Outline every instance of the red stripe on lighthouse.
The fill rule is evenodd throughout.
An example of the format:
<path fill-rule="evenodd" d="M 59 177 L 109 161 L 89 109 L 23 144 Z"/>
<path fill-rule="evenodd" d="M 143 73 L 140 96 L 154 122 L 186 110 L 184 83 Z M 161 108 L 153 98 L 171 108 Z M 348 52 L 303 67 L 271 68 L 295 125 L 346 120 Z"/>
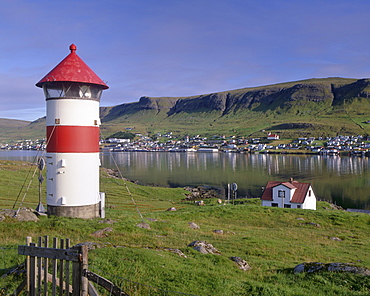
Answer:
<path fill-rule="evenodd" d="M 74 153 L 88 153 L 99 152 L 99 128 L 92 126 L 47 126 L 47 152 Z"/>

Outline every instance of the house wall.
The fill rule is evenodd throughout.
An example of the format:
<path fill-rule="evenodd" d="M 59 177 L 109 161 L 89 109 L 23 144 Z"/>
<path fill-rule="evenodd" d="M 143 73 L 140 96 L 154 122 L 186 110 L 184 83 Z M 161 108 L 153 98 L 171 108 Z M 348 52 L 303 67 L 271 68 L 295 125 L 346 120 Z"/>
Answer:
<path fill-rule="evenodd" d="M 292 208 L 297 208 L 297 204 L 291 203 L 290 200 L 295 191 L 295 189 L 291 189 L 283 185 L 277 185 L 279 186 L 275 186 L 272 190 L 272 195 L 273 199 L 272 201 L 264 200 L 262 202 L 262 206 L 276 206 L 282 208 L 288 205 Z M 279 191 L 284 193 L 284 198 L 280 197 L 279 196 Z"/>
<path fill-rule="evenodd" d="M 290 205 L 291 208 L 296 207 L 296 205 L 291 203 L 290 201 L 295 191 L 295 189 L 291 189 L 283 185 L 279 185 L 273 188 L 273 203 L 278 203 L 278 207 L 285 207 L 285 205 Z M 285 197 L 283 198 L 278 196 L 282 194 L 284 194 Z"/>
<path fill-rule="evenodd" d="M 311 192 L 311 195 L 308 193 L 305 199 L 305 201 L 302 206 L 303 209 L 309 209 L 316 210 L 316 197 L 311 187 L 310 185 L 309 192 Z"/>

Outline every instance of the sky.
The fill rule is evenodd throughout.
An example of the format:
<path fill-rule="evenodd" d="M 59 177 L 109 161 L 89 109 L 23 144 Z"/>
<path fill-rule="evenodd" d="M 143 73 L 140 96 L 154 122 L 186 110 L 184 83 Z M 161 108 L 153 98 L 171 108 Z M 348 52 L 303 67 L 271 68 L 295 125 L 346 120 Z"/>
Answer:
<path fill-rule="evenodd" d="M 138 101 L 142 96 L 157 97 L 183 97 L 313 78 L 340 77 L 361 79 L 370 77 L 370 1 L 366 0 L 165 0 L 46 0 L 0 0 L 0 118 L 6 118 L 33 121 L 46 115 L 46 105 L 43 91 L 34 85 L 70 53 L 69 46 L 75 43 L 79 57 L 111 88 L 103 92 L 100 106 L 111 106 Z"/>

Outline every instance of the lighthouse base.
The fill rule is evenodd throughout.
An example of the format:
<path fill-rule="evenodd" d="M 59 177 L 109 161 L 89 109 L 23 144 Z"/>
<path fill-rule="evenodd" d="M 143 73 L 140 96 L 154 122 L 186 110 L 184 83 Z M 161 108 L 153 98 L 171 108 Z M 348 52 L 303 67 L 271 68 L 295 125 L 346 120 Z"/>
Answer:
<path fill-rule="evenodd" d="M 69 217 L 73 218 L 77 218 L 90 219 L 100 217 L 100 203 L 97 203 L 97 204 L 81 206 L 56 206 L 48 205 L 47 208 L 47 214 L 53 216 Z"/>

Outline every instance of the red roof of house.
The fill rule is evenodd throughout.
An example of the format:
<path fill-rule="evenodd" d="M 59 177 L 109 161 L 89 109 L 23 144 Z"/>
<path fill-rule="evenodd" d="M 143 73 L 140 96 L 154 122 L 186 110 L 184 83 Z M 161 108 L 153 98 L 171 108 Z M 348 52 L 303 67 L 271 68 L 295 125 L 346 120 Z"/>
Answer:
<path fill-rule="evenodd" d="M 262 196 L 261 199 L 264 200 L 273 200 L 272 197 L 272 188 L 276 186 L 281 184 L 282 182 L 273 181 L 269 181 L 266 186 Z"/>
<path fill-rule="evenodd" d="M 296 181 L 293 181 L 294 185 L 297 187 L 293 196 L 290 202 L 295 203 L 302 203 L 305 201 L 305 197 L 307 196 L 308 189 L 309 189 L 311 184 L 309 183 L 300 183 Z M 298 183 L 296 185 L 294 182 Z"/>
<path fill-rule="evenodd" d="M 290 202 L 295 203 L 303 203 L 307 194 L 309 188 L 310 188 L 311 184 L 309 183 L 301 183 L 297 181 L 286 182 L 270 181 L 269 181 L 266 186 L 261 198 L 261 200 L 273 200 L 272 195 L 272 188 L 279 185 L 283 185 L 291 189 L 296 189 L 293 196 L 290 201 Z"/>
<path fill-rule="evenodd" d="M 57 81 L 58 82 L 79 82 L 100 85 L 104 90 L 109 88 L 91 69 L 76 53 L 76 46 L 72 43 L 69 48 L 71 53 L 66 57 L 56 66 L 35 85 L 41 88 L 44 83 Z"/>

